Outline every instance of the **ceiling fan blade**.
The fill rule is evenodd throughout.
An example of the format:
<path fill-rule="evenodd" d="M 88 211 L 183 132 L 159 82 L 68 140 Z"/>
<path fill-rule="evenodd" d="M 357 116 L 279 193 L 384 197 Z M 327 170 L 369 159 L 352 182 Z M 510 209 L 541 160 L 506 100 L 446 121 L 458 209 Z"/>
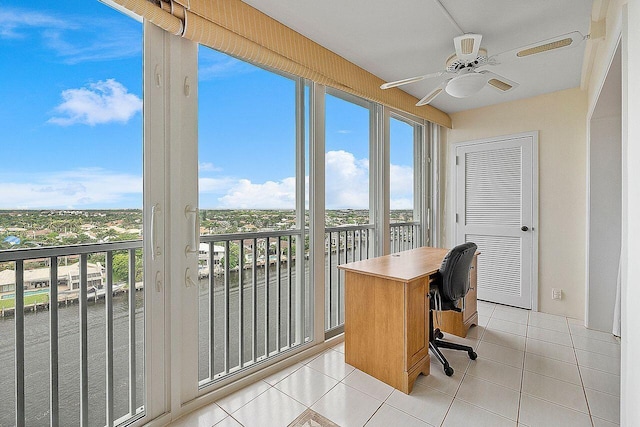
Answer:
<path fill-rule="evenodd" d="M 446 71 L 439 71 L 439 72 L 423 75 L 391 82 L 385 83 L 380 86 L 381 89 L 387 89 L 399 86 L 416 82 L 426 79 L 437 77 L 439 77 L 446 73 Z"/>
<path fill-rule="evenodd" d="M 585 38 L 580 32 L 575 31 L 538 42 L 494 55 L 490 57 L 488 63 L 494 65 L 507 62 L 515 59 L 522 58 L 538 54 L 561 49 L 574 47 L 580 44 Z"/>
<path fill-rule="evenodd" d="M 473 34 L 469 33 L 458 36 L 454 38 L 454 45 L 456 54 L 459 60 L 466 62 L 470 62 L 475 60 L 478 56 L 479 51 L 482 38 L 482 35 L 478 34 Z"/>
<path fill-rule="evenodd" d="M 487 70 L 478 71 L 488 77 L 487 84 L 491 86 L 501 92 L 508 92 L 518 87 L 519 83 L 509 79 Z"/>
<path fill-rule="evenodd" d="M 450 79 L 448 79 L 439 84 L 439 85 L 416 103 L 416 106 L 420 106 L 429 104 L 432 101 L 439 95 L 441 94 L 446 86 Z"/>

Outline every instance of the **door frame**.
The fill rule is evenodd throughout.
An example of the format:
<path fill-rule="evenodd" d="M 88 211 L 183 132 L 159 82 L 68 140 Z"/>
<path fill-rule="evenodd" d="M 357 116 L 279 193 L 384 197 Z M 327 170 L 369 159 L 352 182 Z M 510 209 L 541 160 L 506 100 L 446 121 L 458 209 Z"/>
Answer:
<path fill-rule="evenodd" d="M 532 234 L 531 287 L 531 311 L 538 311 L 539 290 L 538 275 L 538 261 L 539 255 L 538 251 L 539 201 L 539 193 L 538 138 L 538 131 L 532 131 L 486 138 L 476 140 L 455 142 L 449 144 L 447 165 L 448 173 L 447 179 L 450 184 L 450 194 L 448 206 L 450 214 L 448 221 L 450 237 L 447 239 L 451 245 L 457 244 L 456 239 L 456 217 L 457 185 L 456 160 L 456 152 L 459 147 L 476 145 L 499 142 L 517 138 L 528 137 L 532 137 L 532 201 L 532 219 L 531 230 Z"/>

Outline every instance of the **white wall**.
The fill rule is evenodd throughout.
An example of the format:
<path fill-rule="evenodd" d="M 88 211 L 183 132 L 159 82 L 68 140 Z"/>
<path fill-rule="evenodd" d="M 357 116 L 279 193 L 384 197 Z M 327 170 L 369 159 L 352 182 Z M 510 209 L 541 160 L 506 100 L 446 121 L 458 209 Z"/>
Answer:
<path fill-rule="evenodd" d="M 590 120 L 588 165 L 589 191 L 588 213 L 587 302 L 585 323 L 587 327 L 607 332 L 612 332 L 621 245 L 622 186 L 622 103 L 621 48 L 618 47 Z"/>
<path fill-rule="evenodd" d="M 622 37 L 622 93 L 623 101 L 622 124 L 622 307 L 621 378 L 621 396 L 620 421 L 622 426 L 635 426 L 640 418 L 640 407 L 637 403 L 640 398 L 640 366 L 637 362 L 637 357 L 640 352 L 640 311 L 637 306 L 640 297 L 640 221 L 640 161 L 640 81 L 637 77 L 640 61 L 640 1 L 612 0 L 608 4 L 606 19 L 606 38 L 598 43 L 594 57 L 593 69 L 586 81 L 589 95 L 589 111 L 593 111 L 598 101 L 599 92 L 605 81 L 609 65 L 614 55 L 619 38 Z"/>
<path fill-rule="evenodd" d="M 640 418 L 640 365 L 637 359 L 640 352 L 640 311 L 638 307 L 640 296 L 640 154 L 640 80 L 637 76 L 640 64 L 640 3 L 638 0 L 627 3 L 626 27 L 623 31 L 623 231 L 623 249 L 622 320 L 621 375 L 621 426 L 636 426 Z"/>
<path fill-rule="evenodd" d="M 621 137 L 621 116 L 591 119 L 589 154 L 590 159 L 589 186 L 589 203 L 588 292 L 586 327 L 608 332 L 612 332 L 620 254 L 622 193 L 621 185 Z"/>
<path fill-rule="evenodd" d="M 448 144 L 537 130 L 539 131 L 539 290 L 539 311 L 584 319 L 585 286 L 586 168 L 586 120 L 587 100 L 586 93 L 576 88 L 527 99 L 451 114 L 453 127 L 447 134 Z M 449 212 L 444 211 L 443 233 L 449 246 L 453 243 L 447 228 Z M 563 288 L 563 300 L 551 300 L 551 288 Z"/>

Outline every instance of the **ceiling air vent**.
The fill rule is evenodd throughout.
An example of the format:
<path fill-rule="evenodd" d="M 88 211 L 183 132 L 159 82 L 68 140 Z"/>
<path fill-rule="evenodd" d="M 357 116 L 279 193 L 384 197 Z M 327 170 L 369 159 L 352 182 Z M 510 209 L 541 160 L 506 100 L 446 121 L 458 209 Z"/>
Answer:
<path fill-rule="evenodd" d="M 507 91 L 513 88 L 513 86 L 505 82 L 495 79 L 492 79 L 488 80 L 488 83 L 498 89 L 503 91 Z"/>
<path fill-rule="evenodd" d="M 573 40 L 572 38 L 565 38 L 565 39 L 554 41 L 550 43 L 545 44 L 533 47 L 519 51 L 516 55 L 519 57 L 523 57 L 532 55 L 560 48 L 566 47 L 572 44 Z"/>

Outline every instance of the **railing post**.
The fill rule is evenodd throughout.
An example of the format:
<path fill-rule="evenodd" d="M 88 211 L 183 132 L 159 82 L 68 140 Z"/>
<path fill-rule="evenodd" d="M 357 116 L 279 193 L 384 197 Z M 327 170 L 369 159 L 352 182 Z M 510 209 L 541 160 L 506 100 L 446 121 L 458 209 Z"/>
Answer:
<path fill-rule="evenodd" d="M 16 426 L 21 427 L 25 425 L 25 376 L 24 367 L 25 363 L 24 342 L 24 264 L 22 260 L 15 261 L 15 306 L 14 310 L 15 316 L 15 355 L 16 407 Z"/>
<path fill-rule="evenodd" d="M 270 282 L 269 267 L 270 263 L 269 246 L 270 242 L 269 237 L 266 237 L 265 246 L 265 250 L 264 279 L 265 284 L 264 297 L 265 318 L 264 327 L 264 340 L 265 358 L 269 357 L 269 337 L 270 333 L 269 318 Z"/>
<path fill-rule="evenodd" d="M 49 300 L 50 322 L 50 426 L 55 427 L 59 426 L 59 386 L 58 363 L 58 269 L 58 260 L 57 256 L 51 256 L 49 260 L 50 272 L 50 293 Z"/>
<path fill-rule="evenodd" d="M 80 353 L 81 357 L 80 364 L 80 422 L 81 426 L 89 426 L 88 409 L 89 411 L 88 402 L 88 328 L 87 305 L 88 301 L 87 294 L 87 254 L 80 254 L 79 277 L 80 281 L 79 286 L 80 323 Z"/>
<path fill-rule="evenodd" d="M 224 245 L 225 251 L 225 261 L 224 278 L 223 299 L 224 312 L 223 319 L 223 343 L 224 347 L 223 360 L 223 373 L 228 374 L 230 367 L 230 336 L 229 332 L 230 318 L 230 312 L 229 308 L 230 304 L 230 266 L 231 262 L 230 241 L 226 240 Z"/>
<path fill-rule="evenodd" d="M 105 260 L 106 277 L 105 290 L 106 333 L 106 415 L 107 427 L 113 427 L 115 422 L 114 415 L 114 352 L 113 297 L 113 252 L 107 250 Z"/>
<path fill-rule="evenodd" d="M 254 238 L 252 244 L 253 242 L 252 251 L 252 350 L 253 362 L 255 363 L 258 357 L 257 354 L 257 296 L 257 238 Z"/>
<path fill-rule="evenodd" d="M 136 268 L 135 249 L 129 249 L 129 293 L 128 297 L 129 307 L 129 415 L 132 416 L 136 414 L 136 350 L 135 346 L 136 330 L 135 322 L 136 278 Z"/>
<path fill-rule="evenodd" d="M 241 369 L 244 365 L 244 291 L 244 279 L 243 275 L 244 267 L 244 246 L 242 238 L 238 241 L 239 247 L 238 272 L 238 338 L 239 342 L 238 346 L 239 356 L 239 366 Z"/>
<path fill-rule="evenodd" d="M 215 262 L 214 264 L 215 256 L 215 242 L 209 242 L 209 274 L 208 278 L 209 292 L 209 361 L 208 359 L 209 367 L 209 375 L 210 379 L 214 379 L 216 374 L 215 369 L 215 312 Z M 224 262 L 227 262 L 226 258 Z"/>
<path fill-rule="evenodd" d="M 276 269 L 277 273 L 276 304 L 277 309 L 276 312 L 276 337 L 275 342 L 277 352 L 281 351 L 281 336 L 280 338 L 281 330 L 280 324 L 281 322 L 281 286 L 282 282 L 281 273 L 281 238 L 282 237 L 278 236 L 276 246 Z"/>

